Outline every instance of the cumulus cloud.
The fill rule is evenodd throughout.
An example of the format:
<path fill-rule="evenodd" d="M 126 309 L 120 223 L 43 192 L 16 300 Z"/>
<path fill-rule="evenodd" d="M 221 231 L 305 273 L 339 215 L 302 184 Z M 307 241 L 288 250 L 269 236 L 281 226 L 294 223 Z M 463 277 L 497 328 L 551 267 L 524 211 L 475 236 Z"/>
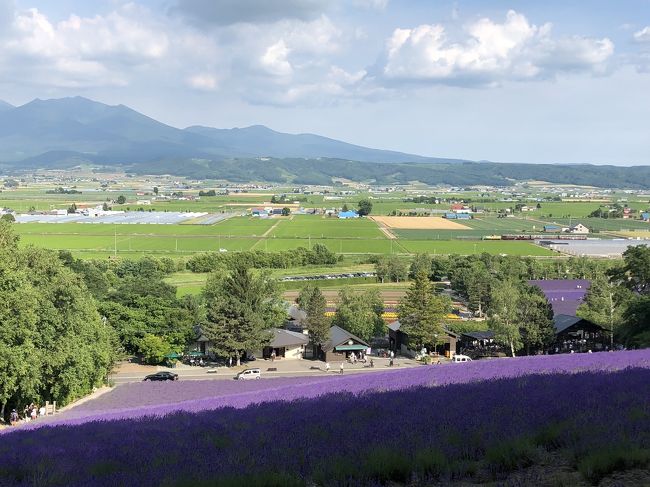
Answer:
<path fill-rule="evenodd" d="M 187 83 L 190 87 L 198 90 L 207 91 L 215 91 L 218 87 L 218 78 L 214 75 L 207 73 L 201 73 L 190 76 L 187 80 Z"/>
<path fill-rule="evenodd" d="M 173 14 L 179 15 L 193 23 L 206 26 L 212 25 L 221 26 L 239 23 L 271 23 L 285 19 L 309 20 L 317 17 L 326 10 L 331 0 L 178 0 L 176 5 L 169 11 Z"/>
<path fill-rule="evenodd" d="M 638 42 L 650 42 L 650 26 L 647 26 L 642 29 L 634 33 L 634 39 Z"/>
<path fill-rule="evenodd" d="M 573 71 L 602 72 L 615 47 L 608 38 L 598 39 L 579 37 L 554 38 L 551 34 L 551 24 L 545 24 L 539 27 L 530 23 L 525 16 L 509 10 L 503 23 L 498 23 L 486 18 L 477 21 L 466 26 L 464 39 L 454 41 L 450 39 L 444 26 L 439 24 L 418 26 L 410 29 L 396 29 L 386 43 L 386 61 L 383 67 L 383 76 L 389 80 L 400 80 L 470 85 L 488 85 L 511 79 L 522 80 L 554 77 L 561 72 Z"/>

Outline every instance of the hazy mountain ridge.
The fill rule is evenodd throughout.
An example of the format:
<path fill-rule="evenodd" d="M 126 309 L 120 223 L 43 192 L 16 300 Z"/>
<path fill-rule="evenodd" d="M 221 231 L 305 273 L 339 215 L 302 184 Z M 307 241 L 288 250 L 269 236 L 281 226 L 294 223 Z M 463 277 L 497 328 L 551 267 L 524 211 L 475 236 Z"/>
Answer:
<path fill-rule="evenodd" d="M 30 170 L 38 168 L 64 168 L 86 163 L 114 166 L 118 165 L 130 171 L 143 174 L 169 174 L 201 178 L 305 184 L 328 184 L 336 177 L 382 184 L 397 184 L 418 181 L 430 184 L 473 185 L 507 185 L 513 180 L 542 180 L 558 183 L 627 188 L 650 188 L 650 166 L 625 167 L 578 164 L 537 164 L 477 162 L 454 159 L 430 158 L 391 151 L 371 149 L 312 134 L 286 134 L 258 125 L 242 128 L 224 129 L 196 126 L 180 129 L 164 124 L 122 105 L 110 106 L 80 97 L 49 100 L 35 100 L 19 107 L 0 102 L 0 165 L 12 170 Z"/>

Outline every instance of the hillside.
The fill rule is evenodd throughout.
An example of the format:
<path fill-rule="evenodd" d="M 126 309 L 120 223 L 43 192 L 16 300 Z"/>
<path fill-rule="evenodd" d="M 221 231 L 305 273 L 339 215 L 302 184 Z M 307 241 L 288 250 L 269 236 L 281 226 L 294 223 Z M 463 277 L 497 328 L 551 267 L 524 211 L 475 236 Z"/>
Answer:
<path fill-rule="evenodd" d="M 318 157 L 322 156 L 376 162 L 414 162 L 431 160 L 420 156 L 366 148 L 310 134 L 295 135 L 276 132 L 263 126 L 255 126 L 239 129 L 218 129 L 194 126 L 183 130 L 161 123 L 123 105 L 111 106 L 80 97 L 46 100 L 37 99 L 18 107 L 0 103 L 0 162 L 18 162 L 38 156 L 40 164 L 57 164 L 61 152 L 78 152 L 93 162 L 116 163 L 151 161 L 166 156 L 191 158 L 196 157 L 252 157 L 267 156 L 280 158 L 293 157 Z"/>

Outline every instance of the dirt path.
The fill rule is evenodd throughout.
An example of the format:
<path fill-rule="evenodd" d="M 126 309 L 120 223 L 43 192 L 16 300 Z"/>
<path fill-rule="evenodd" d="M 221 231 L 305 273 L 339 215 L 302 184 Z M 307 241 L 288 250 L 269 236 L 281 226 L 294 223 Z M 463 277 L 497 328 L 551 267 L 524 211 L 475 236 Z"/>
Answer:
<path fill-rule="evenodd" d="M 260 236 L 262 237 L 266 237 L 274 230 L 275 230 L 282 220 L 279 220 L 266 231 Z"/>
<path fill-rule="evenodd" d="M 379 230 L 383 233 L 385 234 L 388 239 L 397 239 L 397 236 L 394 234 L 392 232 L 384 222 L 380 220 L 379 221 L 374 218 L 372 218 L 378 226 Z"/>

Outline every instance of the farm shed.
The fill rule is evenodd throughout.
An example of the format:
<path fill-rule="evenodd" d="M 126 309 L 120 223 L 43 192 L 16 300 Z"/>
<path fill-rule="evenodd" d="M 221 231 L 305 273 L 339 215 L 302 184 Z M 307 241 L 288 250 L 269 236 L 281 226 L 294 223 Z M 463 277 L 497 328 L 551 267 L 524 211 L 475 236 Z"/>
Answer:
<path fill-rule="evenodd" d="M 554 317 L 554 325 L 556 338 L 551 347 L 551 352 L 555 353 L 586 352 L 590 350 L 594 351 L 603 350 L 607 347 L 609 335 L 608 331 L 601 326 L 590 321 L 576 316 L 563 314 L 559 314 Z"/>
<path fill-rule="evenodd" d="M 589 228 L 580 223 L 573 225 L 569 227 L 569 233 L 578 234 L 588 234 L 589 232 Z"/>
<path fill-rule="evenodd" d="M 540 288 L 551 305 L 556 316 L 561 314 L 574 316 L 577 309 L 582 303 L 591 284 L 589 280 L 575 279 L 552 279 L 550 280 L 531 280 L 527 283 L 532 286 L 536 286 Z"/>
<path fill-rule="evenodd" d="M 544 225 L 543 230 L 547 233 L 559 233 L 563 230 L 562 229 L 560 226 L 554 225 Z"/>
<path fill-rule="evenodd" d="M 330 338 L 323 344 L 319 348 L 319 357 L 326 362 L 336 362 L 345 361 L 352 352 L 356 354 L 365 353 L 370 346 L 367 342 L 345 330 L 335 325 L 330 328 Z"/>
<path fill-rule="evenodd" d="M 409 356 L 414 356 L 418 351 L 409 348 L 408 338 L 408 334 L 401 330 L 401 324 L 398 320 L 388 324 L 389 334 L 389 348 L 396 353 Z M 437 347 L 433 344 L 429 344 L 427 350 L 436 350 L 440 353 L 446 356 L 453 356 L 456 352 L 459 335 L 445 329 L 443 336 L 439 337 L 442 343 L 438 343 Z"/>
<path fill-rule="evenodd" d="M 305 334 L 284 329 L 277 328 L 273 330 L 273 337 L 270 344 L 262 350 L 262 354 L 263 358 L 270 358 L 274 351 L 277 358 L 293 359 L 299 359 L 303 357 L 305 347 L 309 342 L 309 337 Z"/>
<path fill-rule="evenodd" d="M 457 219 L 458 215 L 457 214 L 452 212 L 447 212 L 449 213 L 445 213 L 443 217 L 447 219 Z"/>
<path fill-rule="evenodd" d="M 460 352 L 473 358 L 490 356 L 494 356 L 503 351 L 503 347 L 496 343 L 494 331 L 489 330 L 484 331 L 477 331 L 462 333 L 460 333 L 458 347 Z"/>

